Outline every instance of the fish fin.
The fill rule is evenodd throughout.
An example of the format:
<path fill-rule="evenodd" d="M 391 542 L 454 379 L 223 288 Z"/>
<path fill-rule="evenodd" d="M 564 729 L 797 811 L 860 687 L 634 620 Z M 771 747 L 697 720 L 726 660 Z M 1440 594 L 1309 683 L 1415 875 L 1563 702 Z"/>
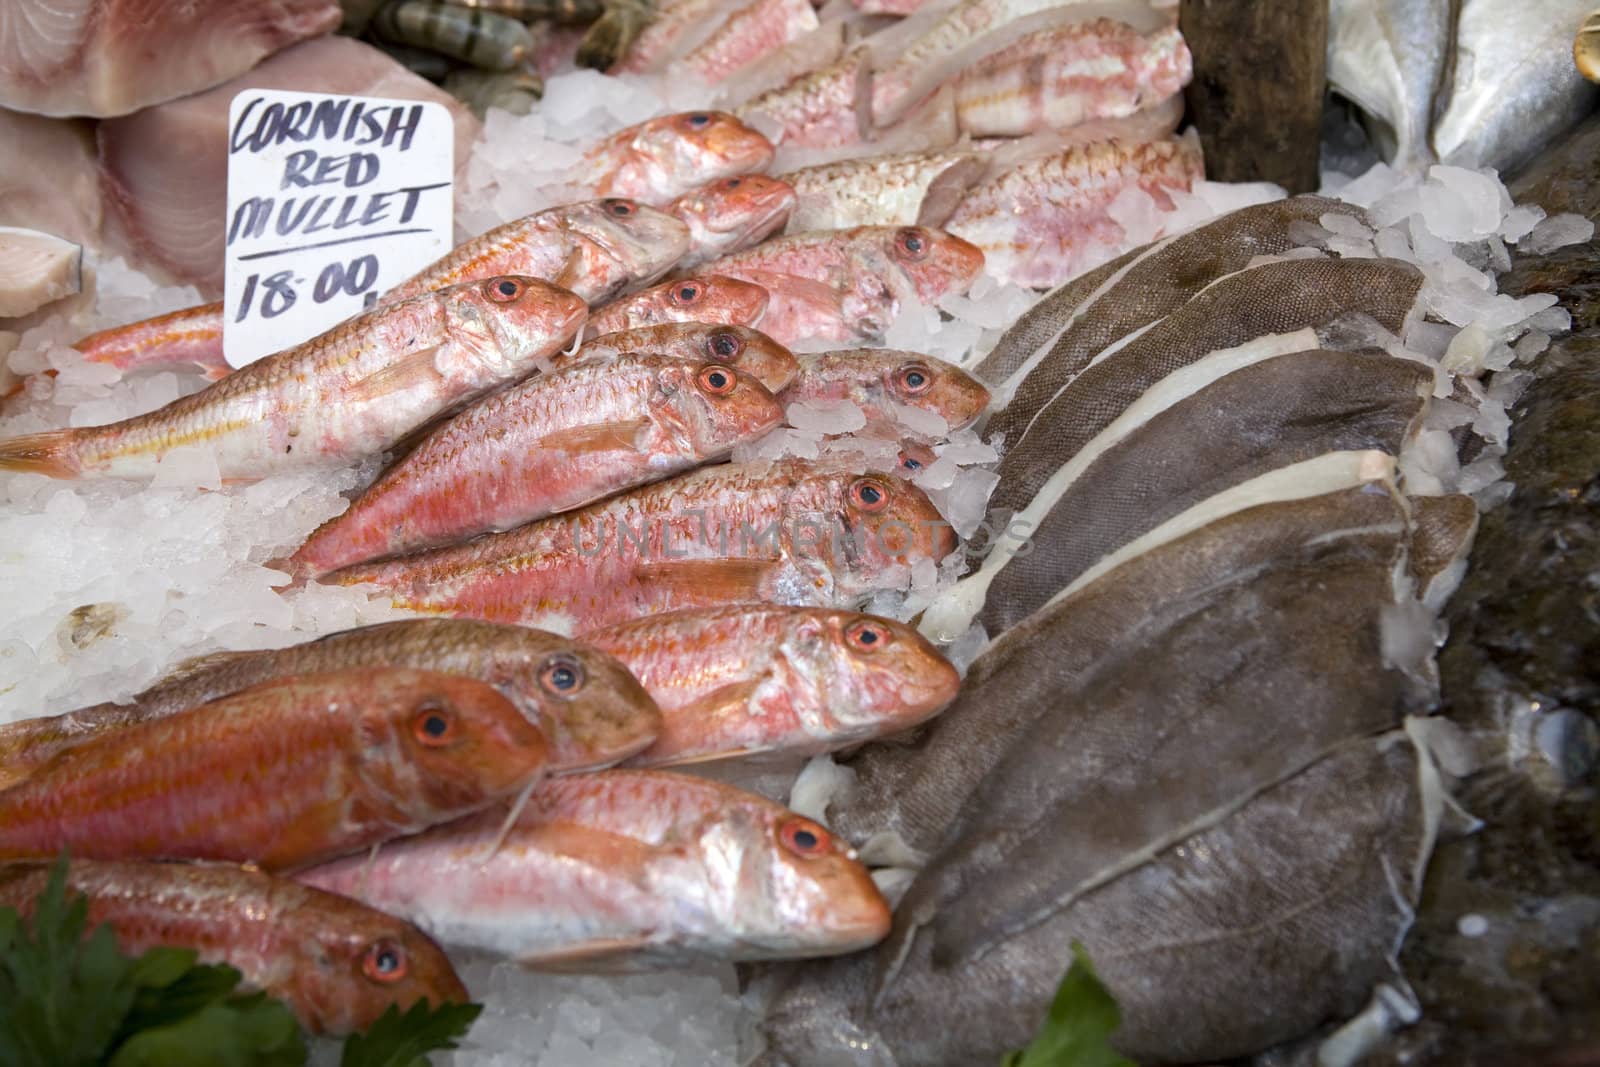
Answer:
<path fill-rule="evenodd" d="M 749 679 L 722 686 L 681 707 L 676 714 L 687 720 L 721 719 L 726 716 L 746 714 L 750 700 L 760 689 L 764 679 Z"/>
<path fill-rule="evenodd" d="M 529 969 L 563 973 L 625 973 L 647 969 L 640 963 L 631 961 L 634 954 L 650 945 L 648 939 L 642 937 L 634 939 L 622 938 L 592 940 L 564 946 L 544 953 L 520 956 L 518 962 Z"/>
<path fill-rule="evenodd" d="M 55 478 L 77 478 L 80 467 L 73 455 L 79 436 L 76 429 L 64 429 L 21 436 L 0 441 L 0 471 L 8 471 L 43 474 Z"/>
<path fill-rule="evenodd" d="M 829 285 L 813 279 L 770 271 L 747 270 L 741 272 L 740 277 L 769 289 L 769 298 L 773 294 L 795 301 L 818 307 L 832 315 L 843 316 L 843 301 L 839 293 Z"/>
<path fill-rule="evenodd" d="M 917 226 L 941 228 L 954 212 L 971 188 L 981 180 L 986 170 L 986 163 L 974 156 L 957 160 L 940 172 L 929 185 L 924 195 L 916 221 Z"/>
<path fill-rule="evenodd" d="M 639 451 L 645 433 L 652 423 L 646 419 L 635 419 L 599 423 L 556 431 L 539 439 L 536 446 L 543 449 L 560 450 L 574 456 L 594 452 L 606 452 L 630 449 Z"/>
<path fill-rule="evenodd" d="M 588 865 L 620 881 L 631 881 L 632 873 L 645 871 L 649 863 L 660 856 L 661 849 L 634 838 L 561 819 L 554 819 L 520 828 L 519 838 L 534 838 L 541 853 L 557 853 L 567 860 Z"/>
<path fill-rule="evenodd" d="M 233 368 L 224 363 L 218 364 L 207 363 L 203 364 L 197 364 L 201 369 L 203 376 L 209 381 L 218 381 L 232 373 Z"/>
<path fill-rule="evenodd" d="M 228 663 L 260 655 L 260 652 L 244 652 L 224 650 L 187 658 L 178 662 L 161 678 L 159 684 L 164 684 L 190 678 L 222 666 Z"/>
<path fill-rule="evenodd" d="M 435 364 L 435 357 L 440 348 L 434 346 L 412 352 L 369 375 L 349 383 L 343 392 L 345 400 L 375 400 L 417 386 L 444 381 Z"/>
<path fill-rule="evenodd" d="M 762 582 L 777 564 L 774 560 L 731 558 L 646 561 L 636 568 L 636 576 L 643 581 L 694 594 L 703 599 L 719 602 L 739 602 L 760 600 L 759 592 Z"/>
<path fill-rule="evenodd" d="M 550 283 L 559 287 L 571 290 L 583 279 L 583 257 L 580 249 L 575 249 L 569 255 L 559 272 L 552 279 Z"/>

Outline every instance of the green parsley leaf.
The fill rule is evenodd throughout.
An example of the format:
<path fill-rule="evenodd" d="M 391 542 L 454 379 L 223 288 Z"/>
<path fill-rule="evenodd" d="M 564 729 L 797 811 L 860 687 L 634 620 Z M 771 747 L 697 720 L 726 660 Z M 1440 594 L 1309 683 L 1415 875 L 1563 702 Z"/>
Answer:
<path fill-rule="evenodd" d="M 1075 941 L 1072 946 L 1073 959 L 1053 1001 L 1045 1025 L 1025 1050 L 1009 1053 L 1000 1067 L 1137 1067 L 1110 1047 L 1109 1038 L 1120 1023 L 1121 1013 L 1115 1001 L 1097 978 L 1083 946 Z"/>
<path fill-rule="evenodd" d="M 432 1010 L 425 998 L 403 1014 L 392 1004 L 364 1035 L 351 1035 L 345 1043 L 340 1063 L 344 1067 L 426 1067 L 428 1052 L 456 1049 L 456 1039 L 465 1034 L 483 1009 L 479 1004 L 444 1004 Z"/>
<path fill-rule="evenodd" d="M 282 1002 L 268 998 L 265 993 L 215 1000 L 169 1024 L 140 1031 L 122 1044 L 108 1062 L 108 1067 L 300 1067 L 307 1061 L 307 1046 L 296 1019 Z"/>

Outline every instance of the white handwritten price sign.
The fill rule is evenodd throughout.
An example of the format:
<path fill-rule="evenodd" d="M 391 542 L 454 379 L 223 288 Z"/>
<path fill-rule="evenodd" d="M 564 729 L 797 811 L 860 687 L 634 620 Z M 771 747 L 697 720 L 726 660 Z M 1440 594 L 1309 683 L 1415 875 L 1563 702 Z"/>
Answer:
<path fill-rule="evenodd" d="M 436 103 L 270 90 L 244 90 L 233 98 L 230 109 L 224 339 L 225 360 L 235 368 L 314 337 L 376 302 L 378 296 L 448 252 L 452 245 L 453 123 L 448 110 Z"/>

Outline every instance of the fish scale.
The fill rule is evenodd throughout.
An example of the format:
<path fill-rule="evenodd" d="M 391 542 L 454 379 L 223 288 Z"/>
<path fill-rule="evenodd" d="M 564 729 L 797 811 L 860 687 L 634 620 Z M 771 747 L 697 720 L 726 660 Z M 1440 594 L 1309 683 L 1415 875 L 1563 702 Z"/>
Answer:
<path fill-rule="evenodd" d="M 844 606 L 866 598 L 875 589 L 904 581 L 915 559 L 941 559 L 956 547 L 953 534 L 918 488 L 868 476 L 880 505 L 868 516 L 846 500 L 851 487 L 863 477 L 842 463 L 789 461 L 708 467 L 593 504 L 579 511 L 464 544 L 383 563 L 360 565 L 329 574 L 323 581 L 345 585 L 374 583 L 407 610 L 507 622 L 565 621 L 576 633 L 662 610 L 752 600 L 782 603 Z M 909 526 L 912 536 L 907 542 L 896 526 L 892 540 L 883 525 L 894 520 Z"/>

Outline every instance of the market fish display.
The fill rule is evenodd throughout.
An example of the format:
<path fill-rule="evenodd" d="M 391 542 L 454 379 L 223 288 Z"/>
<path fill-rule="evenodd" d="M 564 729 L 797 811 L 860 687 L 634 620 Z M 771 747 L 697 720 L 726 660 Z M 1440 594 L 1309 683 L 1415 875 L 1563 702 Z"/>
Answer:
<path fill-rule="evenodd" d="M 1061 285 L 1118 253 L 1127 243 L 1123 229 L 1107 210 L 1125 188 L 1137 188 L 1149 194 L 1162 209 L 1171 210 L 1170 190 L 1186 190 L 1204 178 L 1204 166 L 1197 138 L 1141 142 L 1101 141 L 1076 145 L 1035 158 L 967 189 L 942 226 L 983 250 L 986 271 L 996 279 L 1045 290 Z"/>
<path fill-rule="evenodd" d="M 714 85 L 818 28 L 820 24 L 816 11 L 808 0 L 753 0 L 734 12 L 704 41 L 672 65 L 670 72 L 688 74 L 709 85 Z"/>
<path fill-rule="evenodd" d="M 596 310 L 586 325 L 586 333 L 595 336 L 669 323 L 694 322 L 716 325 L 757 326 L 764 316 L 769 302 L 768 292 L 760 285 L 714 274 L 698 273 L 678 277 L 630 296 L 620 298 Z"/>
<path fill-rule="evenodd" d="M 744 326 L 707 324 L 695 322 L 673 322 L 602 335 L 586 342 L 573 357 L 557 357 L 557 366 L 600 356 L 622 356 L 648 353 L 684 359 L 706 358 L 752 375 L 774 394 L 782 392 L 794 379 L 799 370 L 796 358 L 787 348 L 760 331 Z"/>
<path fill-rule="evenodd" d="M 678 269 L 687 270 L 724 255 L 751 247 L 784 228 L 796 203 L 796 190 L 785 181 L 757 174 L 731 176 L 706 184 L 683 195 L 662 209 L 684 223 L 690 231 L 690 252 L 679 261 Z"/>
<path fill-rule="evenodd" d="M 765 137 L 728 112 L 696 111 L 665 115 L 620 131 L 589 149 L 578 166 L 586 185 L 599 197 L 629 197 L 651 204 L 667 204 L 697 187 L 718 179 L 763 170 L 773 160 L 773 146 Z"/>
<path fill-rule="evenodd" d="M 892 425 L 903 418 L 903 408 L 916 408 L 942 419 L 949 432 L 970 426 L 986 408 L 990 395 L 983 385 L 956 366 L 916 353 L 890 349 L 857 349 L 800 355 L 800 374 L 780 398 L 786 404 L 848 401 L 861 411 L 868 424 Z"/>
<path fill-rule="evenodd" d="M 115 116 L 204 90 L 249 70 L 264 58 L 293 43 L 330 32 L 341 24 L 340 6 L 332 0 L 207 0 L 179 7 L 126 0 L 10 0 L 0 12 L 0 107 L 55 116 Z"/>
<path fill-rule="evenodd" d="M 435 1008 L 444 1003 L 467 1003 L 470 997 L 441 948 L 414 926 L 340 896 L 256 871 L 230 865 L 73 860 L 66 877 L 67 892 L 86 897 L 88 928 L 110 923 L 122 952 L 133 957 L 163 945 L 195 949 L 200 962 L 230 965 L 241 972 L 244 990 L 259 990 L 286 1003 L 309 1033 L 335 1035 L 367 1031 L 391 1005 L 403 1011 L 424 998 Z M 0 863 L 0 908 L 10 907 L 27 916 L 47 885 L 52 867 L 44 862 Z"/>
<path fill-rule="evenodd" d="M 793 233 L 871 225 L 941 225 L 985 167 L 976 152 L 948 151 L 872 155 L 817 164 L 781 176 L 795 189 L 797 204 L 786 229 Z"/>
<path fill-rule="evenodd" d="M 495 621 L 561 625 L 579 633 L 661 611 L 748 601 L 853 608 L 876 590 L 907 586 L 914 563 L 941 560 L 956 548 L 955 536 L 920 489 L 891 478 L 860 474 L 844 462 L 787 460 L 707 467 L 511 531 L 385 563 L 359 565 L 327 575 L 323 582 L 345 585 L 371 584 L 405 610 Z"/>
<path fill-rule="evenodd" d="M 641 354 L 583 359 L 496 393 L 437 428 L 357 498 L 347 511 L 323 524 L 294 555 L 291 564 L 316 576 L 366 560 L 454 543 L 481 532 L 509 529 L 726 456 L 740 442 L 753 440 L 782 423 L 782 408 L 758 380 L 709 359 Z"/>
<path fill-rule="evenodd" d="M 124 704 L 105 703 L 60 715 L 25 719 L 0 726 L 0 788 L 22 779 L 65 748 L 139 722 L 167 717 L 263 684 L 285 681 L 302 675 L 370 668 L 400 668 L 464 676 L 494 685 L 538 729 L 548 742 L 550 771 L 562 774 L 610 765 L 642 750 L 656 737 L 662 721 L 657 706 L 624 665 L 590 646 L 546 631 L 467 620 L 411 619 L 337 631 L 304 643 L 277 650 L 216 653 L 180 664 L 170 675 Z"/>
<path fill-rule="evenodd" d="M 258 686 L 167 717 L 139 722 L 75 746 L 0 794 L 0 858 L 50 858 L 64 849 L 89 859 L 184 858 L 224 860 L 280 870 L 316 863 L 472 813 L 520 791 L 546 772 L 549 749 L 542 734 L 497 689 L 473 679 L 407 669 L 364 668 L 294 677 Z"/>
<path fill-rule="evenodd" d="M 961 680 L 953 667 L 909 625 L 869 615 L 811 608 L 744 604 L 658 614 L 588 633 L 584 639 L 627 664 L 663 710 L 663 730 L 656 742 L 629 762 L 636 767 L 665 766 L 766 753 L 813 755 L 907 729 L 929 718 L 953 700 Z"/>
<path fill-rule="evenodd" d="M 960 76 L 955 85 L 955 108 L 961 131 L 975 137 L 1016 136 L 1073 126 L 1087 121 L 1125 117 L 1180 92 L 1192 76 L 1192 59 L 1177 28 L 1166 27 L 1147 37 L 1125 23 L 1102 19 L 1033 33 L 988 56 Z"/>
<path fill-rule="evenodd" d="M 766 799 L 712 781 L 665 772 L 618 770 L 544 783 L 537 789 L 503 843 L 493 847 L 505 816 L 496 812 L 389 845 L 369 864 L 360 857 L 306 871 L 301 880 L 409 919 L 446 945 L 478 949 L 541 969 L 610 971 L 678 966 L 706 960 L 753 960 L 835 955 L 852 952 L 879 941 L 889 929 L 889 909 L 864 867 L 825 828 Z"/>
<path fill-rule="evenodd" d="M 24 316 L 54 301 L 78 293 L 81 287 L 82 247 L 49 233 L 9 226 L 0 226 L 0 319 Z"/>
<path fill-rule="evenodd" d="M 448 407 L 520 378 L 571 340 L 586 317 L 588 307 L 576 295 L 532 278 L 507 276 L 452 287 L 370 310 L 305 343 L 247 366 L 205 389 L 148 414 L 106 426 L 53 431 L 0 441 L 0 470 L 27 471 L 58 477 L 153 475 L 166 452 L 201 443 L 215 455 L 222 478 L 256 478 L 282 469 L 342 463 L 380 452 Z"/>
<path fill-rule="evenodd" d="M 762 285 L 770 294 L 763 330 L 786 345 L 804 339 L 845 341 L 881 339 L 906 299 L 932 305 L 948 294 L 964 294 L 983 269 L 983 253 L 970 243 L 940 231 L 919 227 L 861 227 L 839 231 L 818 231 L 775 238 L 747 251 L 714 261 L 705 269 Z"/>
<path fill-rule="evenodd" d="M 152 368 L 197 368 L 210 380 L 218 380 L 233 372 L 223 353 L 224 308 L 221 302 L 187 308 L 121 326 L 99 331 L 75 342 L 73 346 L 89 361 L 113 366 L 125 373 Z"/>

